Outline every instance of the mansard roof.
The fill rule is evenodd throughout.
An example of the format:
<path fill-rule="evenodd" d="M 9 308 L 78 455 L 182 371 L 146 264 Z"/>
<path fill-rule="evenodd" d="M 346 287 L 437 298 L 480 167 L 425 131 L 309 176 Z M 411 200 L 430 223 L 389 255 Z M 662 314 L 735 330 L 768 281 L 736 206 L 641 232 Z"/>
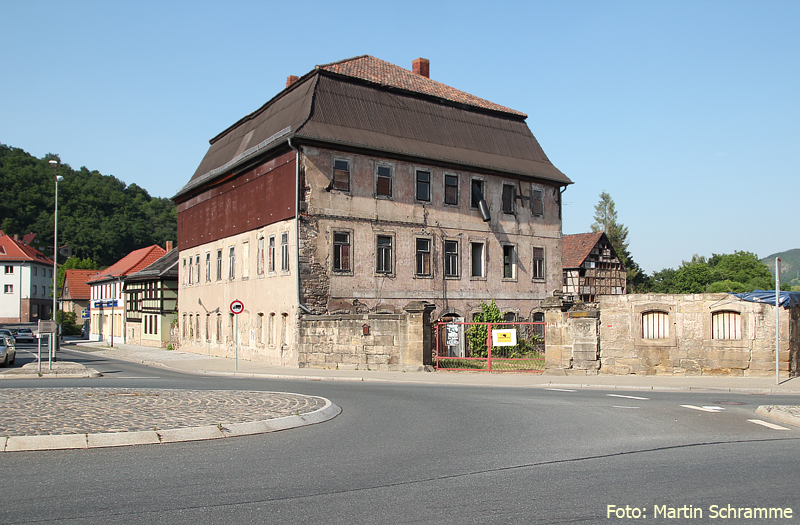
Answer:
<path fill-rule="evenodd" d="M 468 94 L 426 77 L 368 55 L 319 66 L 290 85 L 256 111 L 244 117 L 211 140 L 209 149 L 191 179 L 174 198 L 182 201 L 194 190 L 225 176 L 240 166 L 281 148 L 288 149 L 288 140 L 295 147 L 302 143 L 323 144 L 333 148 L 368 150 L 377 155 L 417 159 L 480 171 L 496 172 L 559 185 L 571 184 L 571 180 L 552 164 L 525 122 L 525 114 Z"/>

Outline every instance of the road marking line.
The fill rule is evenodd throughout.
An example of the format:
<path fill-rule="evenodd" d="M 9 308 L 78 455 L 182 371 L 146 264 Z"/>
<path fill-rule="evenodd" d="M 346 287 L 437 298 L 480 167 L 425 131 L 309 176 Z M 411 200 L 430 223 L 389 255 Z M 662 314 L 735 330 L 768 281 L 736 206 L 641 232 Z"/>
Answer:
<path fill-rule="evenodd" d="M 726 409 L 724 407 L 713 405 L 715 406 L 703 406 L 703 408 L 710 410 L 717 410 L 721 411 Z"/>
<path fill-rule="evenodd" d="M 545 390 L 557 391 L 566 392 L 576 392 L 576 390 L 565 389 L 553 388 L 545 388 Z"/>
<path fill-rule="evenodd" d="M 607 396 L 625 398 L 639 400 L 649 400 L 649 398 L 633 396 L 626 395 L 612 394 L 607 394 Z"/>
<path fill-rule="evenodd" d="M 776 424 L 754 419 L 748 419 L 748 421 L 757 424 L 776 430 L 790 430 L 789 428 L 783 427 Z"/>
<path fill-rule="evenodd" d="M 679 406 L 683 407 L 696 410 L 708 412 L 715 413 L 719 412 L 719 410 L 710 408 L 708 407 L 699 407 L 691 405 L 681 405 Z"/>
<path fill-rule="evenodd" d="M 638 409 L 641 407 L 625 406 L 613 406 L 613 408 L 633 409 Z"/>

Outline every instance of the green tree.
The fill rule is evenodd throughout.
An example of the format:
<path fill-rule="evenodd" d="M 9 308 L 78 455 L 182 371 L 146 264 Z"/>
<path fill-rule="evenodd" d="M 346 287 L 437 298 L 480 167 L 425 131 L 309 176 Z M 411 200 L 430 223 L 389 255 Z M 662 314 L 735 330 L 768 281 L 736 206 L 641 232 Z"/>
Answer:
<path fill-rule="evenodd" d="M 62 289 L 64 285 L 65 273 L 66 269 L 76 269 L 99 270 L 100 268 L 96 262 L 89 258 L 81 259 L 75 256 L 72 256 L 58 266 L 58 288 Z"/>
<path fill-rule="evenodd" d="M 135 184 L 127 185 L 115 177 L 82 167 L 76 170 L 65 164 L 59 163 L 57 171 L 65 179 L 59 183 L 58 223 L 59 245 L 70 245 L 75 255 L 83 259 L 91 259 L 103 267 L 112 264 L 133 250 L 154 244 L 164 245 L 167 240 L 177 241 L 177 210 L 175 204 L 169 199 L 151 197 L 144 189 Z M 52 256 L 54 225 L 54 199 L 55 185 L 53 169 L 48 160 L 59 160 L 58 155 L 48 154 L 39 160 L 21 149 L 0 144 L 0 215 L 0 229 L 9 234 L 35 233 L 45 255 Z"/>
<path fill-rule="evenodd" d="M 468 334 L 470 353 L 472 357 L 488 357 L 488 352 L 487 342 L 488 334 L 488 329 L 487 325 L 471 325 L 469 329 Z M 504 322 L 503 316 L 493 299 L 490 304 L 481 303 L 481 308 L 482 312 L 475 314 L 473 321 L 480 323 L 497 323 Z"/>
<path fill-rule="evenodd" d="M 642 290 L 647 284 L 647 277 L 640 267 L 634 260 L 628 248 L 628 228 L 623 224 L 619 222 L 615 204 L 608 192 L 603 191 L 600 195 L 600 200 L 595 206 L 594 222 L 591 226 L 592 232 L 604 232 L 613 246 L 615 252 L 626 269 L 628 288 L 628 293 L 634 293 Z"/>

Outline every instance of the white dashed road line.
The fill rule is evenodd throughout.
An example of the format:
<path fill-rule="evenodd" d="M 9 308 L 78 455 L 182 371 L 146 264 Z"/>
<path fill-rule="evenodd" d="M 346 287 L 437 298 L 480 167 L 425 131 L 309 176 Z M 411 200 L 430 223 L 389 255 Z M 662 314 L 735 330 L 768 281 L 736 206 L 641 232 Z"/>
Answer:
<path fill-rule="evenodd" d="M 638 409 L 641 407 L 627 406 L 613 406 L 613 408 L 631 409 Z"/>
<path fill-rule="evenodd" d="M 649 398 L 626 395 L 614 394 L 605 394 L 608 396 L 613 397 L 617 397 L 630 399 L 641 400 L 649 400 Z"/>
<path fill-rule="evenodd" d="M 768 422 L 755 419 L 748 419 L 748 421 L 757 424 L 764 426 L 771 429 L 778 430 L 790 430 L 790 429 L 771 423 Z"/>
<path fill-rule="evenodd" d="M 555 391 L 566 392 L 576 392 L 576 390 L 567 389 L 551 388 L 545 388 L 545 390 Z"/>
<path fill-rule="evenodd" d="M 720 407 L 701 407 L 690 405 L 679 405 L 682 407 L 696 410 L 701 411 L 716 413 L 724 410 L 724 408 Z"/>

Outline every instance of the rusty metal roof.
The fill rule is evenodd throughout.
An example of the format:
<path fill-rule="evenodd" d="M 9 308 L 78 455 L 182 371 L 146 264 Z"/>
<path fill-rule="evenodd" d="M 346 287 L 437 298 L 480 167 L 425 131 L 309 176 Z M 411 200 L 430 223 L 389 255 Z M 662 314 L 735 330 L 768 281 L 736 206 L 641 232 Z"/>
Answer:
<path fill-rule="evenodd" d="M 354 148 L 363 148 L 389 155 L 399 155 L 500 172 L 567 185 L 572 181 L 552 164 L 527 126 L 524 114 L 464 93 L 373 57 L 363 56 L 317 67 L 281 92 L 258 110 L 246 116 L 211 140 L 210 148 L 191 179 L 174 198 L 178 199 L 195 189 L 228 173 L 236 167 L 286 143 L 290 137 L 297 146 L 303 139 Z"/>

